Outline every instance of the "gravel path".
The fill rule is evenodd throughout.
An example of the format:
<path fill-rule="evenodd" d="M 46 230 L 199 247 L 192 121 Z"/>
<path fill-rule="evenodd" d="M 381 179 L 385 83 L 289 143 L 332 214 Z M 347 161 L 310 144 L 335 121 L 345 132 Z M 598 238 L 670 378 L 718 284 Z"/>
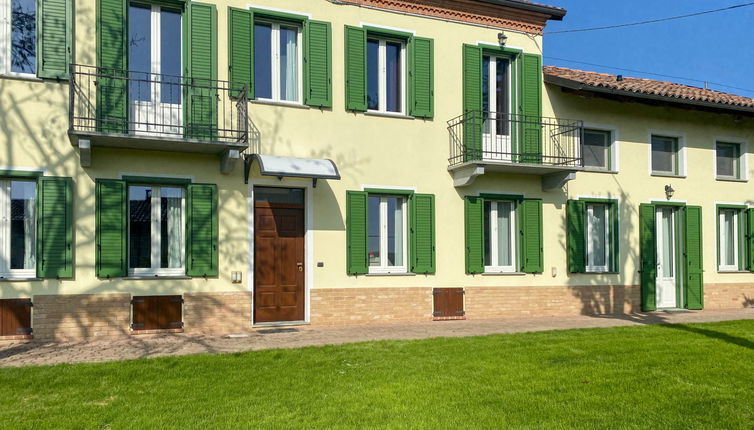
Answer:
<path fill-rule="evenodd" d="M 238 337 L 196 336 L 183 334 L 131 336 L 127 338 L 73 342 L 51 342 L 33 341 L 26 343 L 7 343 L 0 345 L 0 367 L 10 367 L 85 362 L 97 362 L 143 358 L 208 353 L 224 353 L 255 350 L 338 344 L 378 340 L 419 339 L 437 337 L 455 337 L 550 330 L 656 324 L 706 322 L 747 319 L 754 319 L 754 307 L 734 310 L 672 311 L 624 315 L 559 317 L 537 318 L 425 322 L 396 324 L 325 327 L 310 326 L 257 329 Z"/>

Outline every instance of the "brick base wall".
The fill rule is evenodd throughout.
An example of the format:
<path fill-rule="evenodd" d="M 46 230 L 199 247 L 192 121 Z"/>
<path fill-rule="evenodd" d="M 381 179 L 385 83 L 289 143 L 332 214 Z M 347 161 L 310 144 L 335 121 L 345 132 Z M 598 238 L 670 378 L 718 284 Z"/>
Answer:
<path fill-rule="evenodd" d="M 717 283 L 713 284 L 705 284 L 704 289 L 704 305 L 705 309 L 733 309 L 747 307 L 754 307 L 754 284 L 740 284 L 742 283 L 732 284 Z"/>
<path fill-rule="evenodd" d="M 130 294 L 84 294 L 82 295 L 37 295 L 33 296 L 32 324 L 34 338 L 44 340 L 77 340 L 87 338 L 123 336 L 129 334 L 130 314 Z"/>
<path fill-rule="evenodd" d="M 199 333 L 226 334 L 247 331 L 251 329 L 251 320 L 252 292 L 228 292 L 224 293 L 184 293 L 184 328 L 187 333 Z"/>
<path fill-rule="evenodd" d="M 415 287 L 417 288 L 357 288 L 315 289 L 311 290 L 311 323 L 325 325 L 348 324 L 379 323 L 402 321 L 428 321 L 432 319 L 433 303 L 432 288 Z"/>

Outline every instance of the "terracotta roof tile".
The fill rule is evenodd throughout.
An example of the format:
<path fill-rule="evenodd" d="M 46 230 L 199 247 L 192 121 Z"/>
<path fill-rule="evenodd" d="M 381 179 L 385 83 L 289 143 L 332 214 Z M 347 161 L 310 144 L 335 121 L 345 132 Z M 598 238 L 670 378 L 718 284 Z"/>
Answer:
<path fill-rule="evenodd" d="M 754 108 L 754 99 L 748 97 L 686 85 L 665 81 L 661 81 L 628 77 L 623 77 L 620 82 L 617 75 L 608 74 L 551 66 L 543 67 L 545 77 L 564 79 L 582 85 L 634 93 L 664 97 L 680 103 L 687 102 L 701 102 L 733 107 Z"/>

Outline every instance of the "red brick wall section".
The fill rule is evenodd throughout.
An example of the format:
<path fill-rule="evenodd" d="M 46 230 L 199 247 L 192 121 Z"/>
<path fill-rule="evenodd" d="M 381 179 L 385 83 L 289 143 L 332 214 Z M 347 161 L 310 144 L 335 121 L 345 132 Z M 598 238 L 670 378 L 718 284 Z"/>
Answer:
<path fill-rule="evenodd" d="M 318 325 L 355 324 L 380 323 L 407 321 L 428 321 L 432 319 L 433 304 L 432 287 L 417 287 L 415 288 L 357 288 L 315 289 L 311 290 L 311 324 Z"/>
<path fill-rule="evenodd" d="M 754 307 L 754 284 L 730 284 L 717 283 L 713 284 L 705 284 L 704 289 L 704 305 L 705 309 L 740 309 L 746 307 Z"/>
<path fill-rule="evenodd" d="M 78 340 L 87 338 L 125 336 L 129 334 L 130 314 L 130 294 L 84 294 L 82 295 L 33 295 L 32 324 L 34 338 L 40 340 Z"/>
<path fill-rule="evenodd" d="M 252 296 L 251 292 L 227 292 L 223 293 L 184 293 L 184 332 L 192 334 L 203 333 L 220 335 L 225 334 L 245 332 L 251 330 L 251 314 Z"/>

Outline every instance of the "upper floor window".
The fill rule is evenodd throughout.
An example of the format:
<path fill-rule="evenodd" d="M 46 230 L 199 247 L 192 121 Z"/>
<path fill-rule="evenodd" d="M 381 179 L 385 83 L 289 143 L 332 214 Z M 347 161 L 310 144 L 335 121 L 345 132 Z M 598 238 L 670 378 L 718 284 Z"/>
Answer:
<path fill-rule="evenodd" d="M 513 272 L 517 270 L 515 203 L 511 201 L 485 201 L 484 223 L 485 271 L 489 273 L 498 272 Z"/>
<path fill-rule="evenodd" d="M 735 180 L 745 179 L 744 177 L 745 169 L 744 164 L 745 159 L 743 153 L 741 143 L 721 142 L 717 142 L 715 151 L 716 159 L 716 178 L 720 179 Z"/>
<path fill-rule="evenodd" d="M 391 273 L 407 271 L 407 234 L 406 199 L 400 196 L 368 195 L 368 263 L 370 273 Z"/>
<path fill-rule="evenodd" d="M 370 36 L 367 40 L 367 109 L 373 111 L 397 113 L 404 113 L 405 99 L 405 45 L 402 41 L 372 38 Z"/>
<path fill-rule="evenodd" d="M 255 94 L 256 98 L 278 101 L 295 102 L 302 102 L 302 78 L 301 65 L 302 61 L 301 38 L 301 30 L 299 26 L 271 21 L 262 21 L 256 20 L 254 27 L 254 72 Z"/>
<path fill-rule="evenodd" d="M 0 73 L 12 75 L 36 75 L 36 0 L 0 0 L 0 58 Z"/>
<path fill-rule="evenodd" d="M 652 135 L 651 140 L 651 165 L 653 174 L 670 175 L 681 175 L 679 139 L 676 137 L 671 137 Z"/>
<path fill-rule="evenodd" d="M 185 275 L 185 249 L 184 188 L 172 186 L 130 185 L 128 188 L 129 210 L 129 227 L 128 232 L 129 254 L 129 275 Z"/>
<path fill-rule="evenodd" d="M 612 152 L 612 133 L 606 130 L 584 129 L 584 135 L 583 152 L 584 166 L 591 169 L 598 170 L 612 170 L 611 160 Z"/>

